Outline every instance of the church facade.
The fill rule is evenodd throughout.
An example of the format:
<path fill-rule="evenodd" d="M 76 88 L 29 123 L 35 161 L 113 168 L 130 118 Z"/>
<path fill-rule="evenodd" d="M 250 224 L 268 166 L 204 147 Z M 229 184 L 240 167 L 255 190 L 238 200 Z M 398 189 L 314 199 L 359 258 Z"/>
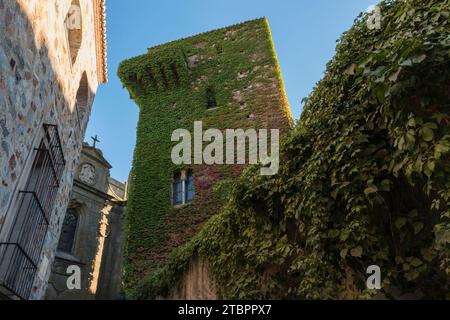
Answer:
<path fill-rule="evenodd" d="M 119 182 L 110 176 L 111 164 L 104 158 L 100 149 L 84 143 L 78 167 L 75 173 L 74 183 L 57 248 L 47 292 L 46 299 L 57 300 L 73 299 L 80 300 L 89 300 L 96 299 L 109 300 L 118 299 L 121 292 L 123 233 L 124 212 L 127 197 L 126 190 L 126 183 Z M 67 282 L 72 274 L 66 271 L 72 266 L 78 267 L 80 279 L 79 288 L 68 288 Z"/>
<path fill-rule="evenodd" d="M 42 299 L 45 294 L 67 208 L 69 204 L 72 185 L 77 170 L 84 137 L 92 105 L 98 86 L 107 81 L 106 55 L 105 0 L 0 0 L 0 297 L 11 299 Z"/>

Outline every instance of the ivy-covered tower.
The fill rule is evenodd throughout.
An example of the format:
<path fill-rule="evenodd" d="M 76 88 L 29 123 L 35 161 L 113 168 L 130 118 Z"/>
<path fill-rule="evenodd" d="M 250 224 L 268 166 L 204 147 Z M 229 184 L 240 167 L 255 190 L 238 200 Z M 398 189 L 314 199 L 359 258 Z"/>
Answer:
<path fill-rule="evenodd" d="M 280 129 L 281 135 L 289 131 L 293 123 L 276 56 L 267 19 L 262 18 L 165 44 L 149 49 L 147 53 L 122 62 L 118 71 L 119 77 L 140 109 L 139 119 L 126 218 L 126 234 L 127 242 L 125 263 L 126 285 L 129 289 L 143 277 L 164 264 L 171 251 L 190 240 L 199 230 L 202 224 L 219 210 L 223 204 L 233 180 L 243 169 L 244 165 L 207 165 L 177 166 L 171 162 L 171 149 L 176 143 L 171 141 L 172 132 L 181 127 L 193 132 L 194 121 L 203 121 L 203 131 L 209 128 L 224 129 Z"/>

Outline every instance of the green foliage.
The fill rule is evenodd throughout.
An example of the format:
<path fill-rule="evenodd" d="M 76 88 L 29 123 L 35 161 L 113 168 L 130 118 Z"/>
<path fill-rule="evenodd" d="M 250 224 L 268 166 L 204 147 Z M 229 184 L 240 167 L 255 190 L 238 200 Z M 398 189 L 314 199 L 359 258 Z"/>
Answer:
<path fill-rule="evenodd" d="M 213 185 L 222 179 L 228 180 L 240 173 L 242 166 L 192 166 L 194 170 L 196 195 L 194 202 L 182 208 L 174 209 L 171 204 L 171 181 L 173 173 L 179 168 L 170 160 L 171 150 L 175 143 L 171 142 L 172 131 L 183 128 L 193 132 L 194 121 L 202 120 L 204 129 L 213 128 L 223 129 L 252 127 L 257 128 L 278 127 L 288 129 L 292 120 L 289 111 L 266 19 L 259 19 L 250 22 L 176 41 L 149 49 L 148 53 L 122 62 L 118 71 L 119 77 L 140 109 L 136 146 L 130 180 L 129 200 L 126 213 L 125 283 L 127 290 L 133 287 L 143 276 L 165 264 L 171 251 L 190 240 L 199 230 L 202 223 L 219 211 L 226 195 L 226 189 L 213 193 Z M 250 107 L 245 109 L 232 94 L 238 90 Z M 269 87 L 273 96 L 267 99 L 261 91 Z M 268 124 L 266 119 L 281 119 L 279 124 Z M 250 113 L 262 121 L 248 119 Z M 154 274 L 150 279 L 156 279 Z"/>
<path fill-rule="evenodd" d="M 365 22 L 367 16 L 361 15 L 339 41 L 334 58 L 329 62 L 324 79 L 319 82 L 310 97 L 305 100 L 305 108 L 294 133 L 283 143 L 280 173 L 272 177 L 259 176 L 256 168 L 248 168 L 234 185 L 229 202 L 225 209 L 206 224 L 187 252 L 200 255 L 208 260 L 221 298 L 369 298 L 375 293 L 365 289 L 366 267 L 375 264 L 381 266 L 385 293 L 390 298 L 390 288 L 398 287 L 405 292 L 418 292 L 428 298 L 449 298 L 450 254 L 450 155 L 449 105 L 450 79 L 450 4 L 449 0 L 411 0 L 407 1 L 385 1 L 381 3 L 382 29 L 369 30 Z M 180 278 L 180 272 L 191 256 L 184 253 L 177 266 L 164 266 L 166 287 L 173 287 Z M 154 295 L 160 290 L 155 281 L 151 281 Z"/>
<path fill-rule="evenodd" d="M 145 300 L 156 299 L 160 297 L 165 297 L 169 295 L 180 281 L 187 268 L 191 258 L 195 255 L 198 241 L 198 237 L 193 237 L 191 241 L 181 247 L 175 248 L 169 256 L 167 262 L 163 268 L 159 268 L 151 273 L 130 290 L 129 291 L 128 299 L 141 300 Z"/>

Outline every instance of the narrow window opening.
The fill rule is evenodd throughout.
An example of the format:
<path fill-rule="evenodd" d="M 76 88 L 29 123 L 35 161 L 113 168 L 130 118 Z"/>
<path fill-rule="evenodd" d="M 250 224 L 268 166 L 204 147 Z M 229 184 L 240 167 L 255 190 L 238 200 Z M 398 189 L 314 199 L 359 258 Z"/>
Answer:
<path fill-rule="evenodd" d="M 211 86 L 209 86 L 206 90 L 206 97 L 207 105 L 207 109 L 212 109 L 217 107 L 216 94 L 214 88 Z"/>
<path fill-rule="evenodd" d="M 151 69 L 149 67 L 147 70 L 147 74 L 152 86 L 155 91 L 159 90 L 158 89 L 157 82 Z"/>
<path fill-rule="evenodd" d="M 160 71 L 164 84 L 165 88 L 167 89 L 169 88 L 169 84 L 165 69 L 163 65 L 160 65 Z"/>
<path fill-rule="evenodd" d="M 176 84 L 178 85 L 180 82 L 179 76 L 176 63 L 172 63 L 170 66 L 172 72 L 174 76 Z"/>
<path fill-rule="evenodd" d="M 78 228 L 79 214 L 75 208 L 69 208 L 66 213 L 65 219 L 64 220 L 58 245 L 58 250 L 66 253 L 73 254 L 74 250 L 75 241 L 77 226 Z"/>

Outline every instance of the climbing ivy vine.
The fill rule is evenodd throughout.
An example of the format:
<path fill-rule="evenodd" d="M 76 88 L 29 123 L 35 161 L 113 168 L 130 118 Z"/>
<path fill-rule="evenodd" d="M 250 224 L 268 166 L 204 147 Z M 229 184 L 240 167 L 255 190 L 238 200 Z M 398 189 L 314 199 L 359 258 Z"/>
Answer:
<path fill-rule="evenodd" d="M 172 164 L 171 149 L 177 143 L 170 141 L 174 130 L 182 128 L 193 132 L 194 121 L 202 120 L 204 129 L 213 128 L 221 129 L 246 128 L 279 128 L 285 131 L 291 130 L 293 126 L 280 74 L 267 20 L 258 19 L 150 48 L 147 53 L 120 63 L 118 74 L 125 87 L 140 109 L 136 144 L 130 181 L 125 228 L 126 241 L 125 252 L 125 285 L 127 290 L 133 288 L 141 278 L 165 265 L 171 251 L 187 242 L 197 233 L 204 222 L 220 210 L 227 197 L 230 183 L 242 170 L 243 165 L 221 166 L 193 165 L 196 195 L 193 202 L 180 208 L 174 208 L 171 203 L 171 180 L 174 173 L 183 167 Z"/>
<path fill-rule="evenodd" d="M 258 176 L 257 168 L 248 168 L 234 185 L 226 208 L 210 219 L 199 234 L 189 243 L 172 254 L 168 263 L 136 287 L 132 296 L 136 298 L 153 298 L 159 295 L 167 295 L 181 279 L 191 258 L 197 254 L 208 261 L 220 298 L 369 298 L 376 294 L 365 287 L 366 268 L 371 265 L 381 266 L 384 295 L 389 298 L 398 297 L 405 292 L 428 298 L 449 298 L 450 256 L 450 128 L 450 22 L 450 2 L 446 0 L 412 0 L 407 1 L 384 1 L 379 4 L 382 16 L 381 29 L 369 29 L 366 23 L 367 14 L 360 14 L 353 27 L 344 34 L 337 45 L 335 57 L 328 63 L 325 75 L 305 102 L 305 108 L 294 132 L 283 142 L 280 173 L 273 177 Z"/>

